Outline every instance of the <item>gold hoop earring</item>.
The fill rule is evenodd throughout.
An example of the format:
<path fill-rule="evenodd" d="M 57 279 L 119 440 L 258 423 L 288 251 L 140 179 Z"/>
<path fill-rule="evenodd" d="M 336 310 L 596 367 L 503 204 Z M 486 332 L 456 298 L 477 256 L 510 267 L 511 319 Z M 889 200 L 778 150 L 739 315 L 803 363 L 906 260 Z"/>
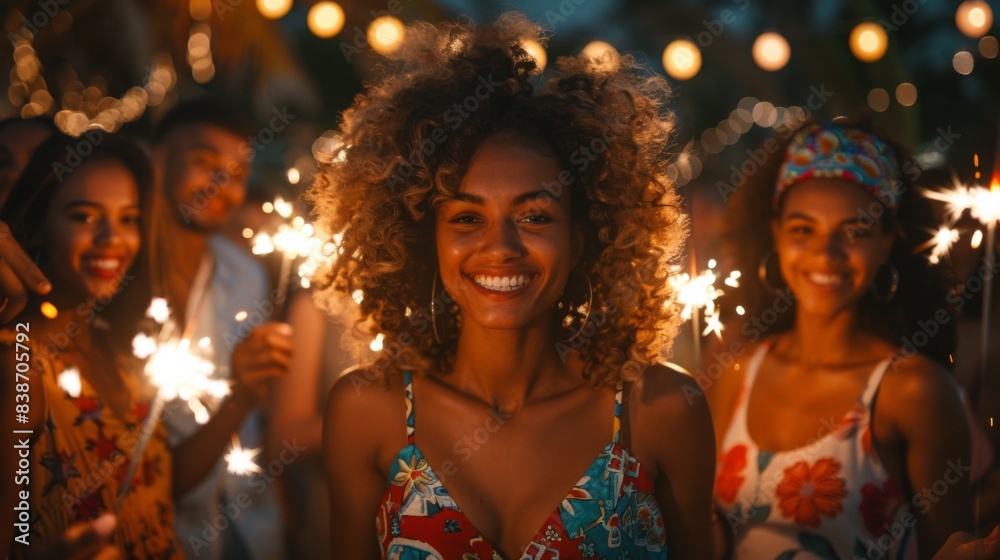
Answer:
<path fill-rule="evenodd" d="M 889 263 L 890 273 L 890 285 L 887 294 L 879 294 L 876 285 L 876 281 L 872 281 L 871 290 L 874 300 L 880 303 L 887 303 L 893 299 L 898 289 L 899 279 L 898 269 L 891 263 Z"/>
<path fill-rule="evenodd" d="M 435 341 L 440 345 L 442 344 L 437 328 L 435 316 L 438 314 L 438 303 L 436 297 L 436 283 L 440 273 L 436 270 L 432 283 L 430 306 L 432 329 Z"/>
<path fill-rule="evenodd" d="M 588 287 L 588 296 L 587 309 L 579 329 L 572 335 L 568 338 L 559 340 L 559 342 L 565 344 L 571 342 L 581 335 L 586 325 L 592 310 L 593 300 L 593 290 L 591 281 L 588 274 L 583 269 L 574 269 L 570 272 L 576 271 L 583 275 Z M 569 309 L 570 313 L 580 308 L 574 308 L 573 306 L 566 304 Z"/>
<path fill-rule="evenodd" d="M 762 256 L 758 266 L 758 278 L 765 290 L 773 295 L 780 295 L 779 290 L 774 287 L 768 280 L 768 273 L 769 263 L 772 256 L 776 256 L 776 253 L 772 249 Z"/>

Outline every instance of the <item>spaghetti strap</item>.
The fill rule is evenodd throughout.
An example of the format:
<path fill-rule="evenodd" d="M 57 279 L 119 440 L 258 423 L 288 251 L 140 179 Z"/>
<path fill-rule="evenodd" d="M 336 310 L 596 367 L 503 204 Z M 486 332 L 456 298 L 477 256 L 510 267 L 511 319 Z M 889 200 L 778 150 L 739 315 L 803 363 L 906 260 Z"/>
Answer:
<path fill-rule="evenodd" d="M 404 384 L 404 394 L 406 413 L 406 442 L 407 446 L 413 445 L 415 441 L 415 434 L 414 411 L 412 385 L 412 371 L 405 371 L 403 376 Z"/>
<path fill-rule="evenodd" d="M 867 383 L 861 398 L 862 404 L 871 411 L 872 403 L 882 380 L 892 361 L 892 358 L 886 358 L 877 365 L 870 375 Z"/>
<path fill-rule="evenodd" d="M 751 358 L 744 376 L 744 391 L 748 397 L 750 388 L 752 387 L 761 365 L 772 344 L 770 340 L 766 340 L 760 345 Z"/>
<path fill-rule="evenodd" d="M 619 380 L 615 398 L 615 407 L 613 429 L 613 443 L 617 444 L 621 444 L 621 414 L 622 406 L 623 382 Z"/>

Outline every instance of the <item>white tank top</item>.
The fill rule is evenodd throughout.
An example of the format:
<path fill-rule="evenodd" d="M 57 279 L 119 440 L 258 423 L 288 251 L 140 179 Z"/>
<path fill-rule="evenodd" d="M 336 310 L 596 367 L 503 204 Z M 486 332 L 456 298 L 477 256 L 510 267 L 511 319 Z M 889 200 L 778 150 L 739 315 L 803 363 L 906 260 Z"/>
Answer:
<path fill-rule="evenodd" d="M 890 360 L 886 359 L 875 367 L 855 405 L 839 422 L 826 421 L 810 444 L 793 450 L 774 452 L 760 449 L 750 437 L 747 427 L 747 406 L 756 375 L 770 346 L 769 342 L 762 345 L 751 358 L 729 428 L 723 438 L 716 476 L 716 501 L 725 515 L 725 525 L 733 530 L 734 558 L 738 560 L 873 559 L 895 559 L 904 557 L 905 549 L 916 545 L 912 541 L 916 520 L 909 510 L 899 484 L 891 480 L 871 443 L 870 420 L 873 400 Z"/>

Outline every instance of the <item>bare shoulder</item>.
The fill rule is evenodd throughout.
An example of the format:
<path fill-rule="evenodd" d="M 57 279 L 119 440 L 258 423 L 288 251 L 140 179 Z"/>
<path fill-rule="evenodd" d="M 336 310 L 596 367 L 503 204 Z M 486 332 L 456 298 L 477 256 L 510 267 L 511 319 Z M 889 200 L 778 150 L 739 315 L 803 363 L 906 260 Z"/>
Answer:
<path fill-rule="evenodd" d="M 697 382 L 692 376 L 670 366 L 659 364 L 654 364 L 646 368 L 643 377 L 642 386 L 633 386 L 631 396 L 631 402 L 635 402 L 639 408 L 647 414 L 662 415 L 682 415 L 689 414 L 688 408 L 692 406 L 696 401 L 704 401 L 702 391 Z"/>
<path fill-rule="evenodd" d="M 704 394 L 693 377 L 663 365 L 652 365 L 646 369 L 642 388 L 633 387 L 629 397 L 632 443 L 634 450 L 644 463 L 652 462 L 656 473 L 671 475 L 684 471 L 689 467 L 709 470 L 714 460 L 714 434 L 712 420 Z"/>
<path fill-rule="evenodd" d="M 359 445 L 376 454 L 382 443 L 388 442 L 390 437 L 400 440 L 405 418 L 405 406 L 402 383 L 397 379 L 383 380 L 380 375 L 368 368 L 352 368 L 342 373 L 330 390 L 325 411 L 324 439 L 330 441 L 331 437 L 341 441 L 348 441 L 353 445 Z"/>
<path fill-rule="evenodd" d="M 924 418 L 960 416 L 961 406 L 961 398 L 957 383 L 943 366 L 924 356 L 918 354 L 906 357 L 898 357 L 891 362 L 880 386 L 877 406 L 881 414 L 886 414 L 899 425 L 918 423 Z"/>
<path fill-rule="evenodd" d="M 711 420 L 707 403 L 703 392 L 696 381 L 691 376 L 664 365 L 655 364 L 648 367 L 644 373 L 643 387 L 632 386 L 629 404 L 635 408 L 635 415 L 640 433 L 645 431 L 660 432 L 667 429 L 671 432 L 688 432 L 704 433 L 711 439 Z"/>
<path fill-rule="evenodd" d="M 405 408 L 402 381 L 391 376 L 385 379 L 371 368 L 353 367 L 342 372 L 332 386 L 327 403 L 327 410 L 339 409 L 357 416 L 358 420 L 373 420 L 386 415 L 392 407 L 402 412 Z"/>
<path fill-rule="evenodd" d="M 953 395 L 957 397 L 958 393 L 958 387 L 952 376 L 943 366 L 921 354 L 917 354 L 907 357 L 898 357 L 891 362 L 882 383 L 882 390 L 909 399 L 916 399 L 920 401 L 933 400 L 940 398 L 949 398 Z"/>

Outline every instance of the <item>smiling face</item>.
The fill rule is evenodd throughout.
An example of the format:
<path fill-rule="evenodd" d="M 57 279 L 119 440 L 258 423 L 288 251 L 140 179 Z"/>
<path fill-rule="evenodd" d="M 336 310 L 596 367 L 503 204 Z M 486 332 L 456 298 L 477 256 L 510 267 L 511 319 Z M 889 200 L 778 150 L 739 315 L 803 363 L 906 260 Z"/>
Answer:
<path fill-rule="evenodd" d="M 226 225 L 245 199 L 250 167 L 250 152 L 245 141 L 235 134 L 216 126 L 197 124 L 188 124 L 171 131 L 155 149 L 154 153 L 166 199 L 178 225 L 206 233 L 217 231 Z"/>
<path fill-rule="evenodd" d="M 883 230 L 882 219 L 864 220 L 874 198 L 854 183 L 838 179 L 816 179 L 806 180 L 790 188 L 785 195 L 780 217 L 772 225 L 782 276 L 796 297 L 800 311 L 830 316 L 853 310 L 865 292 L 869 290 L 879 268 L 888 261 L 894 237 Z"/>
<path fill-rule="evenodd" d="M 435 206 L 436 243 L 442 282 L 461 310 L 464 325 L 473 323 L 483 328 L 501 330 L 520 329 L 540 321 L 551 321 L 552 306 L 561 296 L 582 247 L 582 228 L 572 221 L 569 189 L 563 189 L 558 197 L 541 186 L 555 181 L 561 170 L 558 161 L 510 135 L 491 136 L 478 148 L 471 161 L 456 198 L 447 198 Z"/>
<path fill-rule="evenodd" d="M 60 294 L 78 303 L 90 296 L 97 298 L 107 297 L 116 292 L 125 273 L 133 263 L 141 245 L 140 228 L 140 202 L 137 184 L 134 177 L 123 164 L 111 159 L 86 164 L 73 171 L 52 195 L 42 231 L 46 257 L 41 267 L 54 286 L 53 294 Z"/>

